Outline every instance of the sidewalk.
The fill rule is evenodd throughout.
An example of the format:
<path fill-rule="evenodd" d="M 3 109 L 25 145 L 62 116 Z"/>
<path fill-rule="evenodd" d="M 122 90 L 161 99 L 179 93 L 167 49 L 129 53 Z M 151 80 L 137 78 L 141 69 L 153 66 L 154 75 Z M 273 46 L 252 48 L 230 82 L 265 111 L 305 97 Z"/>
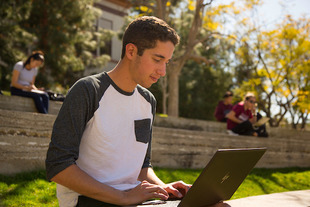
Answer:
<path fill-rule="evenodd" d="M 310 207 L 310 190 L 305 190 L 301 191 L 291 191 L 282 193 L 266 194 L 268 195 L 253 196 L 239 199 L 226 201 L 231 207 L 279 207 L 277 206 L 286 207 Z"/>

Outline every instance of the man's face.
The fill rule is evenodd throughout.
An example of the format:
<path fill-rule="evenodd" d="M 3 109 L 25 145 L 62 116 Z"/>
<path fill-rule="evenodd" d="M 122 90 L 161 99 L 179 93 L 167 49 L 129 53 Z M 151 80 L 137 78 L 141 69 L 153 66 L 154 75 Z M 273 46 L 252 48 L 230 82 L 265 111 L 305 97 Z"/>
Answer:
<path fill-rule="evenodd" d="M 151 49 L 145 49 L 142 56 L 137 55 L 133 61 L 130 67 L 130 71 L 132 78 L 135 82 L 135 83 L 147 88 L 151 87 L 152 84 L 157 82 L 161 76 L 165 76 L 166 72 L 166 65 L 172 57 L 175 47 L 173 43 L 169 41 L 165 42 L 157 41 L 156 47 Z"/>
<path fill-rule="evenodd" d="M 250 99 L 246 101 L 247 103 L 247 108 L 252 110 L 256 108 L 255 107 L 256 99 L 254 97 L 250 97 L 252 98 L 248 98 Z"/>
<path fill-rule="evenodd" d="M 232 98 L 234 97 L 230 96 L 228 97 L 227 98 L 227 103 L 230 104 L 232 103 Z"/>

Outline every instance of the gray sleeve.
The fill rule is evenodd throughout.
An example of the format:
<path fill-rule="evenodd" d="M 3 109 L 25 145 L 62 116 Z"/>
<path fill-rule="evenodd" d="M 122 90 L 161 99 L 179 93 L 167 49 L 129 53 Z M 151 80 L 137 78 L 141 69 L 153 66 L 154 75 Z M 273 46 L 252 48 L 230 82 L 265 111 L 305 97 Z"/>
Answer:
<path fill-rule="evenodd" d="M 99 88 L 94 81 L 88 81 L 92 79 L 82 79 L 73 86 L 68 93 L 56 119 L 54 125 L 50 144 L 47 152 L 46 163 L 46 170 L 48 181 L 57 174 L 66 168 L 75 163 L 79 155 L 79 147 L 83 132 L 87 123 L 92 117 L 94 112 L 98 106 L 96 98 L 96 88 Z"/>
<path fill-rule="evenodd" d="M 21 72 L 21 71 L 23 68 L 23 64 L 20 60 L 20 62 L 18 62 L 14 65 L 13 70 L 17 70 L 17 71 Z"/>
<path fill-rule="evenodd" d="M 151 162 L 151 149 L 152 139 L 152 135 L 150 138 L 150 143 L 149 141 L 147 152 L 145 157 L 144 162 L 142 166 L 142 168 L 152 167 Z"/>
<path fill-rule="evenodd" d="M 139 87 L 138 89 L 141 95 L 150 103 L 152 108 L 153 120 L 151 130 L 151 135 L 150 140 L 149 142 L 147 151 L 142 168 L 152 167 L 151 162 L 151 157 L 152 139 L 152 133 L 153 125 L 155 117 L 156 111 L 156 100 L 152 93 L 145 89 Z"/>

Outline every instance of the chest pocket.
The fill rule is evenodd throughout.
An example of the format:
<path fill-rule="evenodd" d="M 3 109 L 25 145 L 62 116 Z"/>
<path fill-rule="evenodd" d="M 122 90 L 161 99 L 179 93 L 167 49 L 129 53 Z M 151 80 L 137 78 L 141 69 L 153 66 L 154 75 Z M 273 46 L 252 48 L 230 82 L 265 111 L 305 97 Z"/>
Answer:
<path fill-rule="evenodd" d="M 143 119 L 141 120 L 136 120 L 134 121 L 135 129 L 136 141 L 140 142 L 145 143 L 145 144 L 149 142 L 151 134 L 151 119 Z"/>

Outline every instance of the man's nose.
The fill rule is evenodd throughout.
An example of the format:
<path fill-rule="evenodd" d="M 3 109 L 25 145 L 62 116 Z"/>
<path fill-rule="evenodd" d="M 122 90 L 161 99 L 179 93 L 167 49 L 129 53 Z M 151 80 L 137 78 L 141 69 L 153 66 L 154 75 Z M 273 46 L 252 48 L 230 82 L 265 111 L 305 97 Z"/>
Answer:
<path fill-rule="evenodd" d="M 164 76 L 166 75 L 166 66 L 167 68 L 166 64 L 164 64 L 158 68 L 157 71 L 158 74 L 163 77 Z"/>

